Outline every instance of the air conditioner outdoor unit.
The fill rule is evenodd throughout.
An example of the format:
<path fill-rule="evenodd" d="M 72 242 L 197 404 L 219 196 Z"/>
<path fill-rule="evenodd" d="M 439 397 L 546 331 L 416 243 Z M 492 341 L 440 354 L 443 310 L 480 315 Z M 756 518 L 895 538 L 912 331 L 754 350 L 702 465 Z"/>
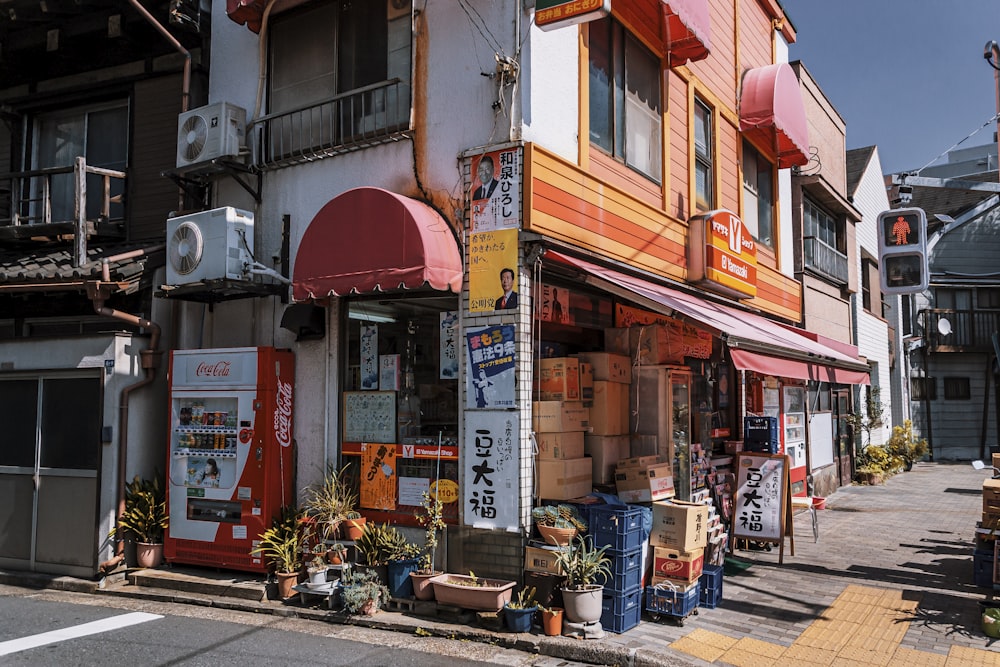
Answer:
<path fill-rule="evenodd" d="M 245 143 L 246 121 L 246 110 L 223 101 L 178 114 L 177 168 L 183 168 L 207 162 L 220 157 L 238 155 Z"/>
<path fill-rule="evenodd" d="M 216 280 L 249 280 L 251 264 L 253 260 L 254 219 L 252 213 L 231 207 L 224 207 L 167 219 L 167 284 L 180 285 Z"/>

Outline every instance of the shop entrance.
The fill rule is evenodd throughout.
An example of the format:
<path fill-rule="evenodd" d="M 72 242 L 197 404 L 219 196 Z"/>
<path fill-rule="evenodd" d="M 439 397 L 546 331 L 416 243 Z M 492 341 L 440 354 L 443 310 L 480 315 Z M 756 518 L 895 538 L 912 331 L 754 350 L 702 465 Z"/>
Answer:
<path fill-rule="evenodd" d="M 839 486 L 846 486 L 851 484 L 853 477 L 853 455 L 854 445 L 853 434 L 848 424 L 848 418 L 850 414 L 850 389 L 838 389 L 833 391 L 833 403 L 835 407 L 835 432 L 836 452 L 836 461 L 839 479 Z"/>
<path fill-rule="evenodd" d="M 92 576 L 96 570 L 97 547 L 96 512 L 99 481 L 101 408 L 103 395 L 100 376 L 47 374 L 40 376 L 1 378 L 0 383 L 0 401 L 5 413 L 5 444 L 0 450 L 0 510 L 0 565 L 35 571 L 78 576 Z"/>

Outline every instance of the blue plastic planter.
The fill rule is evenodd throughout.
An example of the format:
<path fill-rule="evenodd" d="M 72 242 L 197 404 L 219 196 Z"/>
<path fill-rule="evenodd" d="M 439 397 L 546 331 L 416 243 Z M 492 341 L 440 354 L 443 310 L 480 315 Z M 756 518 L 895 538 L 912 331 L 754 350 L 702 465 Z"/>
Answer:
<path fill-rule="evenodd" d="M 396 598 L 408 598 L 413 597 L 413 590 L 412 581 L 409 575 L 418 568 L 419 562 L 418 558 L 396 561 L 390 561 L 388 564 L 388 587 L 390 592 L 390 596 Z"/>
<path fill-rule="evenodd" d="M 529 632 L 531 629 L 532 621 L 538 606 L 534 606 L 527 608 L 512 608 L 506 605 L 504 607 L 504 616 L 508 629 L 513 632 Z"/>

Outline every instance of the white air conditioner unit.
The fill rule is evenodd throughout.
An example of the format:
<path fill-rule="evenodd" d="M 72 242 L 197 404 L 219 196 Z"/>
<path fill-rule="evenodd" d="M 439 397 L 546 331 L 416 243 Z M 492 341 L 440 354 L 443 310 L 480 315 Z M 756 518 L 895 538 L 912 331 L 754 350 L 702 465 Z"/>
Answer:
<path fill-rule="evenodd" d="M 178 114 L 177 168 L 183 168 L 207 162 L 220 157 L 238 155 L 245 143 L 246 121 L 246 110 L 223 101 Z"/>
<path fill-rule="evenodd" d="M 181 285 L 216 280 L 250 280 L 250 266 L 253 260 L 254 219 L 252 213 L 231 207 L 224 207 L 167 219 L 167 285 Z"/>

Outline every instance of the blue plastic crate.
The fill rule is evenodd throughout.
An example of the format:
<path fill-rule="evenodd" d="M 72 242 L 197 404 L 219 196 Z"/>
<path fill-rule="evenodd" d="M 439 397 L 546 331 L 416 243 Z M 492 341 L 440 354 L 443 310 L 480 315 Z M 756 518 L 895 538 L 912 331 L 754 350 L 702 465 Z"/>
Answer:
<path fill-rule="evenodd" d="M 672 587 L 668 585 L 660 586 L 646 586 L 646 610 L 651 613 L 669 615 L 684 618 L 696 609 L 700 596 L 700 583 L 696 582 L 687 588 Z"/>
<path fill-rule="evenodd" d="M 747 451 L 754 452 L 778 453 L 779 443 L 778 426 L 777 417 L 748 416 L 744 418 L 744 447 Z"/>
<path fill-rule="evenodd" d="M 641 586 L 642 572 L 642 547 L 627 552 L 607 551 L 606 555 L 611 561 L 611 576 L 606 578 L 600 575 L 595 582 L 604 585 L 605 589 L 620 592 L 627 591 Z"/>
<path fill-rule="evenodd" d="M 973 574 L 974 580 L 974 584 L 979 587 L 990 588 L 994 587 L 993 580 L 993 569 L 994 563 L 993 558 L 993 554 L 987 554 L 983 552 L 977 551 L 974 554 L 974 570 Z"/>
<path fill-rule="evenodd" d="M 722 598 L 723 582 L 723 566 L 710 565 L 705 565 L 700 580 L 701 589 L 699 599 L 699 605 L 706 608 L 712 609 L 716 608 Z"/>
<path fill-rule="evenodd" d="M 592 509 L 590 516 L 590 531 L 596 547 L 607 546 L 610 550 L 625 552 L 641 547 L 643 535 L 642 524 L 642 508 L 634 508 L 630 506 L 602 506 Z"/>
<path fill-rule="evenodd" d="M 602 628 L 616 633 L 623 633 L 639 624 L 642 610 L 642 590 L 641 586 L 628 591 L 602 596 L 602 613 L 601 620 Z"/>

